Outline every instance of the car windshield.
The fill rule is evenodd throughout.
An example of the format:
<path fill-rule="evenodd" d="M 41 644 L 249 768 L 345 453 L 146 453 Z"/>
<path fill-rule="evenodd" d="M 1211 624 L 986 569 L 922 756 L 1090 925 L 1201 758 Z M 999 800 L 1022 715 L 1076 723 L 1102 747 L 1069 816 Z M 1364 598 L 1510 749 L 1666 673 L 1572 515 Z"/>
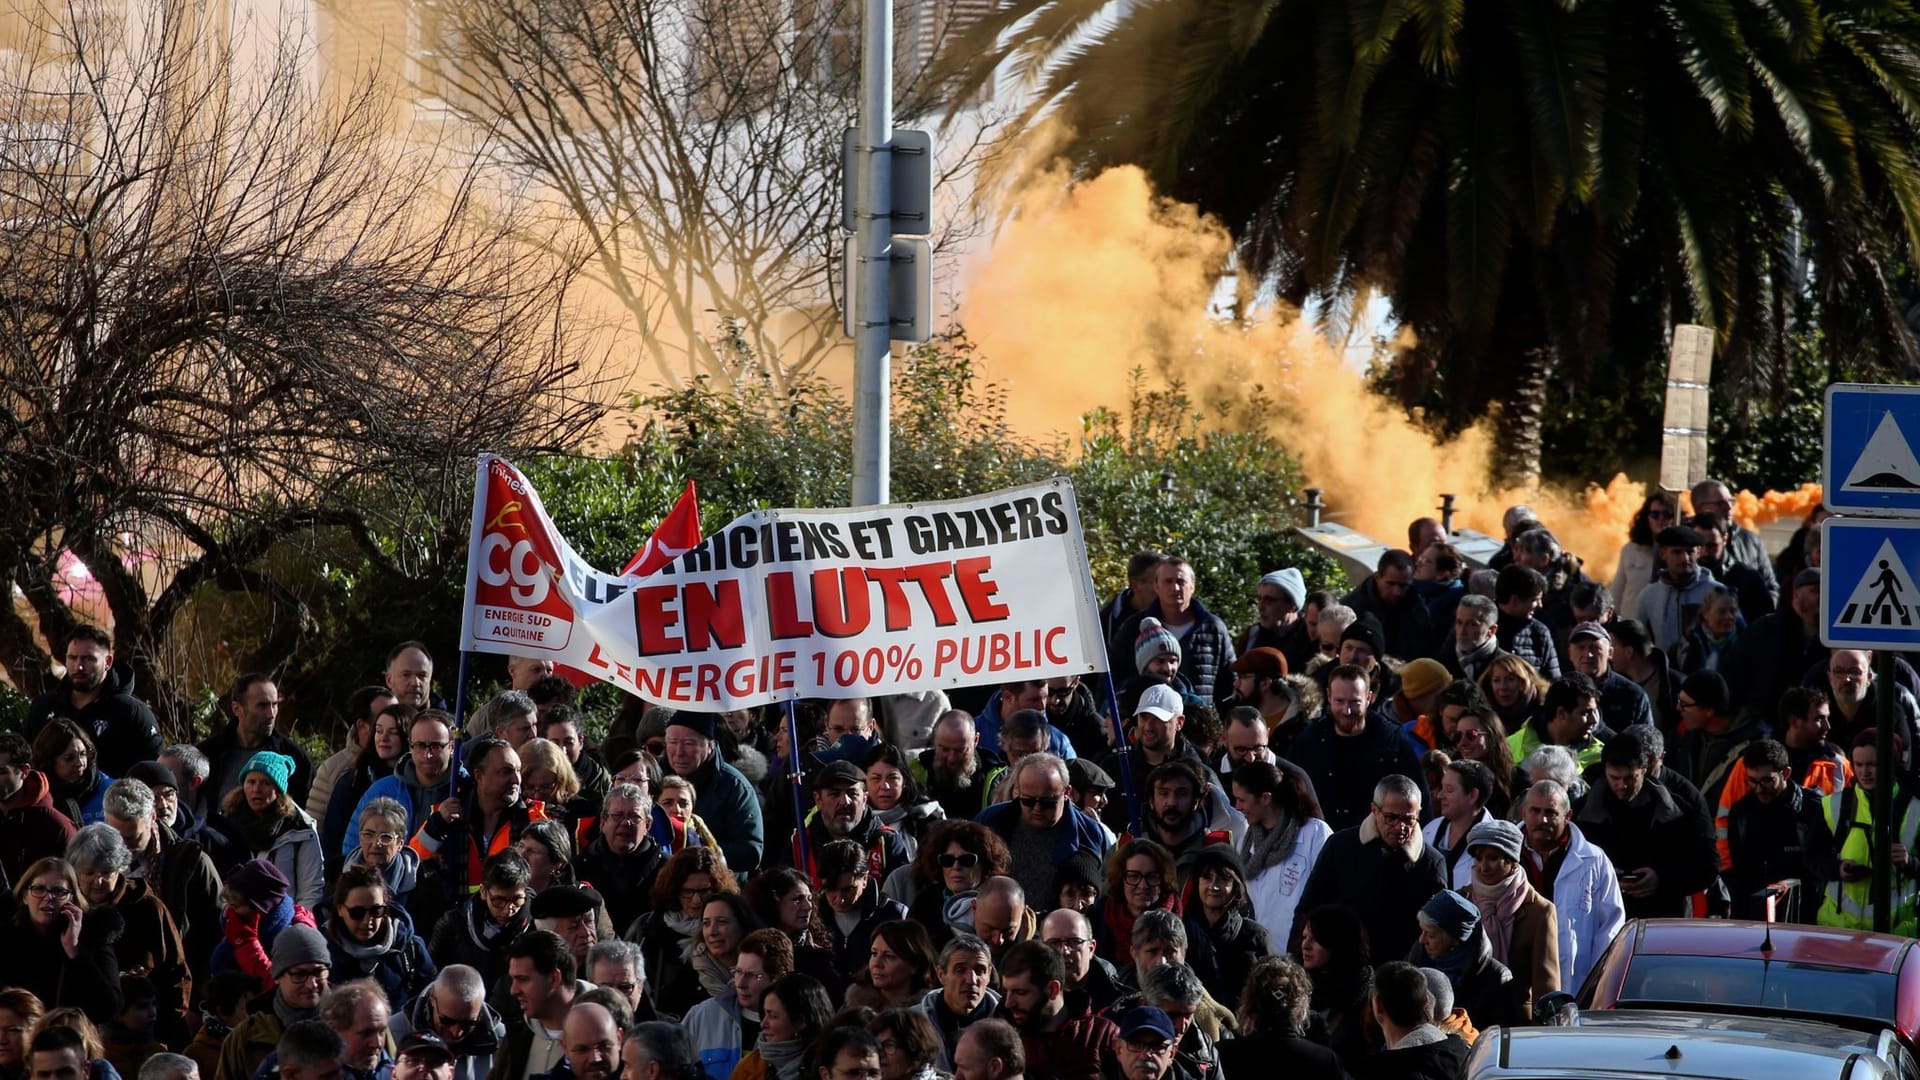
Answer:
<path fill-rule="evenodd" d="M 1618 1002 L 1623 1005 L 1678 1004 L 1848 1018 L 1853 1021 L 1893 1025 L 1895 1013 L 1896 985 L 1895 975 L 1793 963 L 1717 957 L 1638 955 L 1632 961 Z"/>

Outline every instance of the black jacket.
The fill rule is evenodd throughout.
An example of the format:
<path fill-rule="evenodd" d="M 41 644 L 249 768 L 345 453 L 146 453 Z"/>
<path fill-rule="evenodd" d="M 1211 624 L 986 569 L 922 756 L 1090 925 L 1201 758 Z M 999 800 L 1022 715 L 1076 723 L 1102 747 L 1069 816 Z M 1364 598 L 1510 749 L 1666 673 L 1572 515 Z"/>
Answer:
<path fill-rule="evenodd" d="M 1583 835 L 1606 853 L 1617 871 L 1624 874 L 1643 867 L 1653 869 L 1659 878 L 1656 891 L 1647 897 L 1622 896 L 1627 918 L 1684 917 L 1689 914 L 1689 896 L 1708 887 L 1719 869 L 1713 834 L 1698 817 L 1682 808 L 1665 786 L 1649 779 L 1630 803 L 1622 803 L 1605 783 L 1591 789 L 1572 814 Z"/>
<path fill-rule="evenodd" d="M 1466 954 L 1459 980 L 1454 987 L 1454 1005 L 1466 1010 L 1474 1026 L 1481 1030 L 1496 1025 L 1524 1024 L 1530 1022 L 1530 1017 L 1521 1016 L 1521 1004 L 1526 988 L 1516 983 L 1509 968 L 1493 956 L 1490 942 L 1483 930 L 1477 929 L 1462 946 Z M 1404 959 L 1417 967 L 1437 967 L 1418 941 Z"/>
<path fill-rule="evenodd" d="M 1342 904 L 1351 908 L 1368 931 L 1372 955 L 1386 957 L 1402 956 L 1413 946 L 1418 934 L 1417 912 L 1437 892 L 1448 887 L 1443 859 L 1415 831 L 1413 844 L 1420 846 L 1418 856 L 1409 859 L 1407 852 L 1390 848 L 1374 835 L 1370 816 L 1364 825 L 1339 832 L 1328 838 L 1307 880 L 1296 907 L 1297 914 L 1287 940 L 1289 951 L 1296 952 L 1307 915 L 1324 904 Z"/>
<path fill-rule="evenodd" d="M 1799 684 L 1803 672 L 1827 659 L 1829 651 L 1815 636 L 1807 633 L 1798 615 L 1788 610 L 1771 614 L 1751 622 L 1744 634 L 1728 648 L 1722 657 L 1719 670 L 1728 683 L 1733 708 L 1755 707 L 1765 711 L 1773 710 L 1786 690 Z"/>
<path fill-rule="evenodd" d="M 74 708 L 70 696 L 70 683 L 65 678 L 31 704 L 22 732 L 30 743 L 52 718 L 59 717 L 71 718 L 93 737 L 100 770 L 116 778 L 123 776 L 133 765 L 158 758 L 164 746 L 151 708 L 133 695 L 135 680 L 131 665 L 120 663 L 111 666 L 95 699 L 83 708 Z"/>
<path fill-rule="evenodd" d="M 523 906 L 520 915 L 489 940 L 483 936 L 488 917 L 483 893 L 475 893 L 470 899 L 440 916 L 434 926 L 428 942 L 428 953 L 436 966 L 441 969 L 454 964 L 464 964 L 480 971 L 484 985 L 491 987 L 506 975 L 508 964 L 505 951 L 509 944 L 528 929 L 527 907 Z"/>
<path fill-rule="evenodd" d="M 1387 655 L 1397 659 L 1409 661 L 1430 655 L 1436 636 L 1427 605 L 1410 587 L 1397 605 L 1388 605 L 1378 593 L 1374 575 L 1370 575 L 1341 600 L 1359 616 L 1372 612 L 1383 628 Z"/>
<path fill-rule="evenodd" d="M 1215 926 L 1207 925 L 1201 904 L 1196 901 L 1189 903 L 1185 919 L 1188 941 L 1187 960 L 1215 1001 L 1237 1004 L 1251 968 L 1259 960 L 1275 954 L 1269 931 L 1253 919 L 1251 911 L 1229 910 Z"/>
<path fill-rule="evenodd" d="M 291 757 L 296 764 L 288 785 L 288 793 L 297 806 L 305 806 L 315 769 L 306 751 L 296 742 L 276 730 L 268 736 L 264 745 L 253 751 L 268 750 Z M 222 763 L 241 749 L 237 729 L 237 721 L 229 721 L 225 727 L 200 743 L 199 748 L 208 760 L 210 768 L 210 780 L 217 781 L 222 774 Z M 203 795 L 209 800 L 216 801 L 222 794 L 203 790 Z M 157 747 L 154 756 L 159 756 Z"/>
<path fill-rule="evenodd" d="M 580 881 L 593 887 L 605 901 L 607 913 L 614 927 L 624 929 L 651 907 L 649 896 L 659 870 L 669 856 L 652 836 L 642 833 L 640 846 L 625 855 L 614 854 L 608 847 L 604 835 L 596 837 L 576 860 L 574 870 Z"/>
<path fill-rule="evenodd" d="M 1302 1037 L 1260 1033 L 1224 1040 L 1217 1045 L 1222 1076 L 1228 1080 L 1238 1077 L 1282 1076 L 1292 1080 L 1349 1080 L 1339 1060 L 1331 1049 Z"/>
<path fill-rule="evenodd" d="M 82 920 L 79 955 L 70 961 L 58 940 L 34 927 L 10 897 L 0 897 L 0 957 L 0 986 L 15 987 L 32 992 L 46 1009 L 73 1005 L 103 1024 L 121 1012 L 120 969 L 115 949 L 126 926 L 119 912 L 109 904 L 88 909 Z"/>
<path fill-rule="evenodd" d="M 1604 725 L 1616 733 L 1634 724 L 1654 724 L 1654 718 L 1651 703 L 1643 689 L 1630 679 L 1610 668 L 1606 674 L 1596 681 L 1599 692 L 1598 706 Z"/>
<path fill-rule="evenodd" d="M 1289 759 L 1307 773 L 1321 802 L 1326 821 L 1336 831 L 1357 827 L 1370 811 L 1375 786 L 1385 775 L 1398 774 L 1409 777 L 1420 788 L 1422 809 L 1431 806 L 1422 769 L 1412 745 L 1393 724 L 1375 715 L 1368 715 L 1362 734 L 1346 738 L 1337 734 L 1332 718 L 1324 713 L 1309 724 L 1290 747 Z"/>
<path fill-rule="evenodd" d="M 1782 921 L 1813 924 L 1826 883 L 1838 879 L 1837 845 L 1825 817 L 1822 796 L 1810 789 L 1791 784 L 1786 792 L 1767 805 L 1750 792 L 1733 804 L 1728 813 L 1728 840 L 1730 868 L 1723 872 L 1731 896 L 1735 918 L 1764 918 L 1765 902 L 1754 898 L 1756 892 L 1775 881 L 1796 877 L 1801 883 L 1791 908 L 1782 908 L 1777 914 Z"/>
<path fill-rule="evenodd" d="M 1356 1077 L 1360 1080 L 1458 1080 L 1462 1073 L 1471 1049 L 1457 1036 L 1449 1035 L 1440 1041 L 1396 1050 L 1385 1050 L 1356 1066 Z"/>

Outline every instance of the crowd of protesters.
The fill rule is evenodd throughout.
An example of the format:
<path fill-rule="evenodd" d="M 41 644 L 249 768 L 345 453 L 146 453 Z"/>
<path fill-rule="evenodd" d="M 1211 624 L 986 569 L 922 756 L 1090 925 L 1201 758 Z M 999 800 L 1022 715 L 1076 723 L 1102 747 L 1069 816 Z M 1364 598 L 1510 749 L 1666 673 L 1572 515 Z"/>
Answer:
<path fill-rule="evenodd" d="M 419 641 L 394 645 L 381 679 L 347 695 L 348 744 L 317 762 L 277 727 L 280 692 L 269 675 L 243 675 L 224 698 L 224 726 L 202 742 L 167 745 L 103 632 L 83 626 L 65 644 L 65 677 L 0 744 L 0 862 L 11 909 L 0 914 L 0 1079 L 272 1080 L 937 1080 L 1239 1080 L 1278 1067 L 1289 1077 L 1453 1077 L 1483 1028 L 1530 1023 L 1542 1002 L 1577 988 L 1627 917 L 1755 915 L 1773 881 L 1799 878 L 1781 918 L 1868 928 L 1875 860 L 1895 864 L 1894 928 L 1915 934 L 1920 815 L 1911 798 L 1920 730 L 1913 669 L 1882 685 L 1867 655 L 1818 644 L 1818 534 L 1804 529 L 1777 563 L 1737 524 L 1722 484 L 1690 491 L 1691 517 L 1664 491 L 1638 509 L 1611 582 L 1594 581 L 1525 506 L 1507 512 L 1505 545 L 1487 569 L 1472 569 L 1438 522 L 1421 518 L 1355 589 L 1336 596 L 1287 567 L 1251 583 L 1258 621 L 1236 631 L 1206 608 L 1185 560 L 1146 551 L 1101 614 L 1118 693 L 1079 677 L 1013 681 L 966 700 L 959 691 L 802 703 L 790 727 L 781 709 L 702 714 L 630 703 L 599 735 L 549 662 L 513 657 L 504 688 L 460 722 L 434 696 L 434 659 Z M 1870 841 L 1869 794 L 1893 783 L 1897 844 L 1883 854 Z M 1871 721 L 1879 694 L 1894 699 L 1897 755 L 1879 763 Z"/>

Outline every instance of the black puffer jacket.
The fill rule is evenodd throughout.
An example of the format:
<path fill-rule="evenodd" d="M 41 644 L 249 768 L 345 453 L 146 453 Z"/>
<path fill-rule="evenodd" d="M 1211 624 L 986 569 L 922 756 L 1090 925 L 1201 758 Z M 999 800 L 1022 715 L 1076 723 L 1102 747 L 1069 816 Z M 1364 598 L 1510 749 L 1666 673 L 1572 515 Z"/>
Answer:
<path fill-rule="evenodd" d="M 121 777 L 135 764 L 159 758 L 163 745 L 153 712 L 147 704 L 134 696 L 135 676 L 130 665 L 121 662 L 110 667 L 98 695 L 86 707 L 76 708 L 71 704 L 70 683 L 64 679 L 31 703 L 22 732 L 30 743 L 55 716 L 73 719 L 94 739 L 99 768 L 110 776 Z"/>

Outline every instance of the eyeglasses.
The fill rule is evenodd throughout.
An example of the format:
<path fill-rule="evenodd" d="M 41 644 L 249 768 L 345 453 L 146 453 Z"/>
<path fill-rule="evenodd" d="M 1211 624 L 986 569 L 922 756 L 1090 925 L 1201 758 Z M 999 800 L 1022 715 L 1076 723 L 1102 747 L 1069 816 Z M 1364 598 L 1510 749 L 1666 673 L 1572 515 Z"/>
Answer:
<path fill-rule="evenodd" d="M 73 897 L 73 891 L 66 889 L 35 884 L 28 887 L 28 894 L 36 899 L 49 899 L 59 902 L 65 902 Z"/>
<path fill-rule="evenodd" d="M 90 757 L 85 751 L 75 751 L 69 751 L 61 755 L 58 759 L 60 762 L 68 764 L 77 764 L 86 762 Z"/>
<path fill-rule="evenodd" d="M 438 1015 L 436 1019 L 436 1025 L 442 1028 L 465 1031 L 473 1028 L 480 1020 L 479 1016 L 465 1018 L 442 1015 Z"/>
<path fill-rule="evenodd" d="M 1037 796 L 1016 796 L 1013 800 L 1025 809 L 1033 809 L 1041 807 L 1051 808 L 1064 800 L 1065 796 L 1061 795 Z"/>
<path fill-rule="evenodd" d="M 1123 880 L 1127 886 L 1138 886 L 1149 883 L 1158 884 L 1161 880 L 1159 872 L 1147 871 L 1124 871 Z"/>
<path fill-rule="evenodd" d="M 363 830 L 360 835 L 363 845 L 374 846 L 390 846 L 398 843 L 400 837 L 398 833 L 390 832 L 376 832 Z"/>
<path fill-rule="evenodd" d="M 1651 520 L 1671 520 L 1675 517 L 1674 513 L 1668 510 L 1656 508 L 1649 508 L 1646 512 L 1647 518 Z"/>
<path fill-rule="evenodd" d="M 451 745 L 451 741 L 414 741 L 410 743 L 411 749 L 435 752 L 447 750 Z"/>
<path fill-rule="evenodd" d="M 1051 938 L 1044 941 L 1045 945 L 1058 951 L 1076 951 L 1092 943 L 1089 939 L 1073 937 L 1069 938 Z"/>
<path fill-rule="evenodd" d="M 612 989 L 620 993 L 624 996 L 631 996 L 638 987 L 638 983 L 631 981 L 603 981 L 597 985 Z"/>
<path fill-rule="evenodd" d="M 358 921 L 363 919 L 384 917 L 388 912 L 388 905 L 380 904 L 360 906 L 350 906 L 342 909 L 349 919 Z"/>
<path fill-rule="evenodd" d="M 736 968 L 735 976 L 750 983 L 762 981 L 770 981 L 774 978 L 770 973 L 763 971 L 741 971 Z"/>
<path fill-rule="evenodd" d="M 282 977 L 291 979 L 297 982 L 315 982 L 324 981 L 328 973 L 328 967 L 316 965 L 306 967 L 292 968 L 282 972 Z"/>
<path fill-rule="evenodd" d="M 641 814 L 631 811 L 606 813 L 605 818 L 612 823 L 638 823 L 641 819 Z"/>
<path fill-rule="evenodd" d="M 705 888 L 682 888 L 678 891 L 680 898 L 687 899 L 704 897 L 712 894 L 718 890 L 712 887 Z"/>
<path fill-rule="evenodd" d="M 936 857 L 936 863 L 941 869 L 951 868 L 957 866 L 963 869 L 972 869 L 981 861 L 977 854 L 968 852 L 957 855 L 950 853 L 942 853 Z"/>
<path fill-rule="evenodd" d="M 1063 700 L 1071 698 L 1074 694 L 1076 687 L 1071 686 L 1055 688 L 1049 688 L 1047 695 L 1049 699 Z"/>
<path fill-rule="evenodd" d="M 880 1041 L 876 1044 L 879 1050 L 883 1055 L 893 1053 L 900 1049 L 900 1045 L 896 1040 L 890 1039 Z"/>
<path fill-rule="evenodd" d="M 1376 806 L 1373 811 L 1391 823 L 1409 825 L 1418 823 L 1418 815 L 1411 813 L 1398 813 L 1388 812 Z"/>
<path fill-rule="evenodd" d="M 1124 1044 L 1134 1052 L 1157 1057 L 1170 1054 L 1174 1048 L 1170 1042 L 1162 1041 L 1157 1043 L 1145 1044 L 1136 1040 L 1121 1040 Z"/>

